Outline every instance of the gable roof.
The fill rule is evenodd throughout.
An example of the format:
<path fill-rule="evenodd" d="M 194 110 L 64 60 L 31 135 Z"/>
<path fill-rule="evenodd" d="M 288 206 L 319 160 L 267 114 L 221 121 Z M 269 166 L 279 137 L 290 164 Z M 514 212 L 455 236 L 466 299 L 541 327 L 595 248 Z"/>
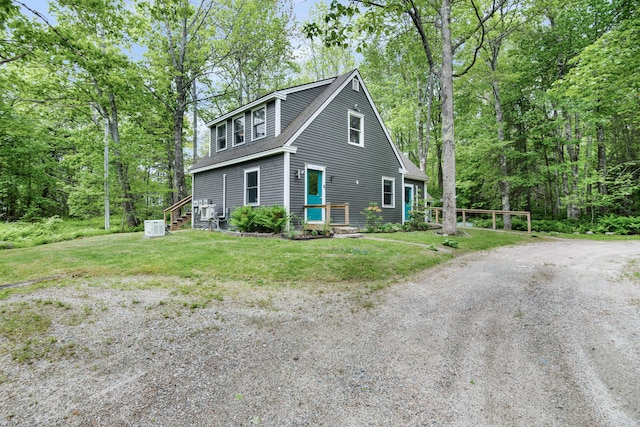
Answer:
<path fill-rule="evenodd" d="M 400 152 L 400 156 L 404 164 L 406 171 L 405 177 L 409 179 L 413 179 L 421 181 L 428 181 L 428 178 L 424 172 L 420 170 L 420 168 L 415 165 L 404 153 Z"/>
<path fill-rule="evenodd" d="M 190 173 L 196 173 L 254 159 L 287 152 L 295 153 L 297 149 L 293 144 L 297 138 L 341 91 L 353 78 L 357 78 L 395 154 L 402 171 L 409 178 L 425 181 L 427 177 L 405 156 L 401 153 L 393 143 L 389 133 L 357 69 L 356 69 L 339 76 L 274 92 L 221 116 L 208 124 L 210 126 L 239 114 L 244 111 L 273 99 L 286 99 L 287 94 L 319 86 L 326 85 L 326 87 L 278 136 L 266 138 L 258 143 L 244 145 L 209 156 L 203 157 L 190 168 Z"/>

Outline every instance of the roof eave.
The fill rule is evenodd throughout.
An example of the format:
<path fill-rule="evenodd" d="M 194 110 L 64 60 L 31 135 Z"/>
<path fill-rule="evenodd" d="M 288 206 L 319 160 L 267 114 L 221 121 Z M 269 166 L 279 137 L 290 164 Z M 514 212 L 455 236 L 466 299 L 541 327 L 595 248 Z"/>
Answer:
<path fill-rule="evenodd" d="M 210 170 L 217 169 L 228 166 L 253 160 L 271 156 L 288 152 L 296 154 L 297 150 L 297 147 L 278 147 L 273 149 L 263 151 L 245 156 L 232 159 L 226 161 L 200 167 L 199 168 L 190 170 L 189 173 L 193 175 L 194 174 L 204 172 Z"/>

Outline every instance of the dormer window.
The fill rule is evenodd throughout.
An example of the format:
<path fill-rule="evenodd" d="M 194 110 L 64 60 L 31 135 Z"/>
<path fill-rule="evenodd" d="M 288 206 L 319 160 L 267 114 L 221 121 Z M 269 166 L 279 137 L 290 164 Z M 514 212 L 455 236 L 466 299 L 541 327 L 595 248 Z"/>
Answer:
<path fill-rule="evenodd" d="M 238 117 L 233 120 L 233 145 L 235 146 L 239 145 L 244 144 L 245 140 L 245 118 L 243 114 L 242 116 Z"/>
<path fill-rule="evenodd" d="M 357 92 L 359 92 L 360 87 L 359 80 L 356 78 L 355 77 L 352 81 L 352 89 Z"/>
<path fill-rule="evenodd" d="M 266 105 L 260 108 L 252 111 L 252 140 L 260 139 L 266 137 Z"/>
<path fill-rule="evenodd" d="M 216 150 L 219 151 L 225 150 L 227 147 L 227 142 L 226 123 L 222 123 L 216 127 Z"/>
<path fill-rule="evenodd" d="M 351 111 L 350 110 L 348 114 L 349 132 L 349 144 L 355 145 L 363 147 L 364 145 L 363 128 L 364 115 Z"/>

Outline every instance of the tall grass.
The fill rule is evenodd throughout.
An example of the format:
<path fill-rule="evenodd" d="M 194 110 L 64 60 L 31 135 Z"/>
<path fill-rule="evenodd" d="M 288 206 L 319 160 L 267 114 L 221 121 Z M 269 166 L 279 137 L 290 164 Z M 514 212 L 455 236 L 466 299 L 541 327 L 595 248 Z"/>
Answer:
<path fill-rule="evenodd" d="M 30 247 L 80 238 L 112 233 L 121 231 L 116 229 L 108 231 L 104 230 L 103 219 L 99 218 L 86 220 L 62 219 L 58 216 L 54 216 L 43 221 L 35 222 L 24 222 L 0 223 L 0 249 L 19 248 Z"/>

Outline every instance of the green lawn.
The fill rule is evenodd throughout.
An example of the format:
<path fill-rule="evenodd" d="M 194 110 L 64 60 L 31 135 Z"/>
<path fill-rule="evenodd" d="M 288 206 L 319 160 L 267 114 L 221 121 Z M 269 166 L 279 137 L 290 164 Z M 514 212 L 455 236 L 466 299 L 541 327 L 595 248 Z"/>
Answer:
<path fill-rule="evenodd" d="M 117 234 L 79 239 L 34 247 L 0 251 L 0 285 L 60 276 L 64 278 L 82 277 L 87 278 L 142 276 L 164 280 L 172 277 L 211 282 L 234 282 L 264 285 L 275 285 L 385 282 L 402 278 L 440 262 L 452 255 L 404 243 L 363 239 L 320 239 L 308 241 L 234 237 L 223 234 L 199 231 L 182 231 L 162 238 L 144 239 L 142 233 Z M 392 236 L 408 235 L 411 233 L 399 233 Z"/>
<path fill-rule="evenodd" d="M 382 238 L 392 240 L 430 245 L 441 248 L 444 241 L 448 239 L 456 241 L 458 244 L 457 252 L 460 253 L 468 251 L 473 251 L 490 249 L 495 247 L 513 244 L 525 241 L 530 241 L 532 238 L 525 233 L 519 232 L 505 232 L 480 229 L 462 228 L 458 228 L 458 232 L 465 233 L 461 235 L 445 237 L 440 235 L 433 231 L 426 232 L 398 233 L 383 233 L 370 235 L 374 237 Z"/>

